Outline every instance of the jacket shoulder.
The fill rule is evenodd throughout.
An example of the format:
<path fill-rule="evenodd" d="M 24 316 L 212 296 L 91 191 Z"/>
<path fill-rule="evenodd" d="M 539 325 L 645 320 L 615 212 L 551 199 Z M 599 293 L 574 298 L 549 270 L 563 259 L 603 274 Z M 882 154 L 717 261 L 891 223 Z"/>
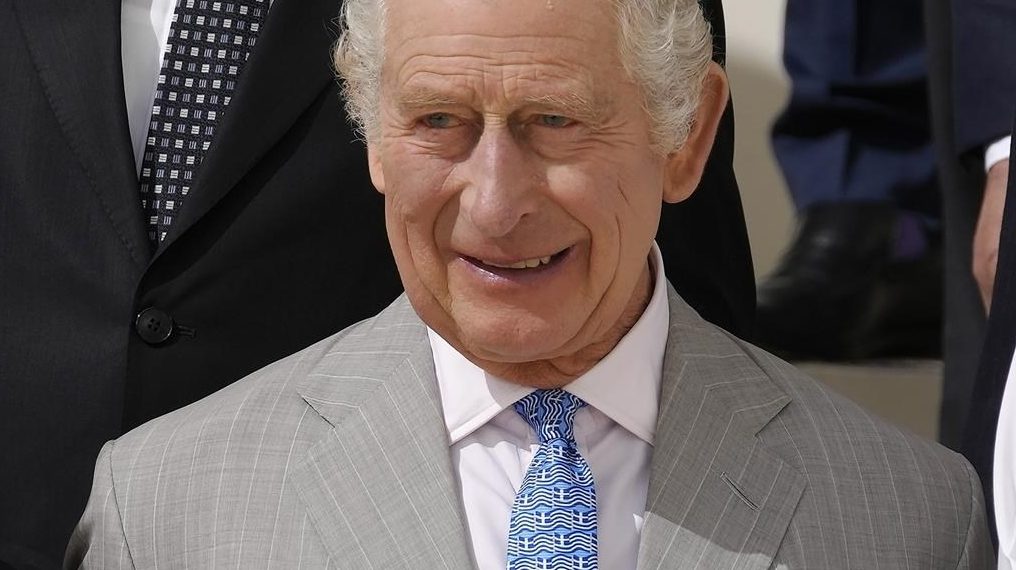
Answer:
<path fill-rule="evenodd" d="M 287 517 L 303 512 L 289 486 L 288 477 L 305 461 L 310 449 L 327 437 L 333 425 L 318 411 L 308 394 L 316 390 L 324 394 L 354 391 L 343 384 L 366 374 L 382 377 L 404 360 L 400 346 L 427 336 L 423 325 L 413 319 L 407 302 L 397 300 L 389 309 L 253 373 L 202 400 L 148 422 L 107 445 L 100 465 L 123 523 L 123 534 L 139 567 L 150 567 L 160 549 L 156 545 L 193 543 L 193 552 L 216 553 L 214 538 L 233 531 L 272 532 L 274 518 L 251 515 L 267 504 Z M 166 530 L 160 534 L 151 532 L 156 528 Z"/>
<path fill-rule="evenodd" d="M 743 341 L 737 341 L 765 374 L 792 399 L 757 435 L 764 446 L 804 476 L 807 482 L 789 538 L 798 545 L 802 554 L 812 545 L 822 544 L 822 558 L 797 561 L 807 567 L 839 567 L 837 560 L 873 556 L 882 567 L 966 567 L 958 562 L 964 558 L 990 559 L 982 491 L 975 473 L 965 458 L 937 443 L 917 436 L 875 415 L 823 385 L 789 363 Z M 846 544 L 860 540 L 866 543 L 860 550 Z"/>
<path fill-rule="evenodd" d="M 183 480 L 195 476 L 189 466 L 232 466 L 252 459 L 251 445 L 259 446 L 261 454 L 274 446 L 281 449 L 313 444 L 330 425 L 310 408 L 310 395 L 336 388 L 346 377 L 354 377 L 367 371 L 376 376 L 383 376 L 400 364 L 404 353 L 399 349 L 413 336 L 427 338 L 422 324 L 410 317 L 408 302 L 400 298 L 384 311 L 271 364 L 196 402 L 143 424 L 113 442 L 110 462 L 115 483 L 141 479 L 155 472 L 163 479 Z"/>
<path fill-rule="evenodd" d="M 903 469 L 920 466 L 927 461 L 939 462 L 948 472 L 965 476 L 967 472 L 966 463 L 962 456 L 932 441 L 914 434 L 878 416 L 816 380 L 798 368 L 755 346 L 741 342 L 742 347 L 770 379 L 791 398 L 791 403 L 759 434 L 771 441 L 780 440 L 779 433 L 801 445 L 831 448 L 842 448 L 862 460 L 885 464 L 882 450 L 906 451 L 905 456 L 911 460 L 894 466 L 891 461 L 888 466 Z"/>

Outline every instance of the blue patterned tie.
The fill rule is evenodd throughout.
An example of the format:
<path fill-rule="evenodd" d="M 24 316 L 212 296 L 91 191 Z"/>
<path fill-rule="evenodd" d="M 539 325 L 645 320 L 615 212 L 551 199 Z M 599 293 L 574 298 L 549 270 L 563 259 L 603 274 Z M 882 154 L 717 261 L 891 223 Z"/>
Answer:
<path fill-rule="evenodd" d="M 597 568 L 597 513 L 594 481 L 589 465 L 577 450 L 573 432 L 573 421 L 576 411 L 586 405 L 580 398 L 562 390 L 536 390 L 516 403 L 514 408 L 536 432 L 540 445 L 529 466 L 513 504 L 508 539 L 507 570 L 584 570 Z"/>

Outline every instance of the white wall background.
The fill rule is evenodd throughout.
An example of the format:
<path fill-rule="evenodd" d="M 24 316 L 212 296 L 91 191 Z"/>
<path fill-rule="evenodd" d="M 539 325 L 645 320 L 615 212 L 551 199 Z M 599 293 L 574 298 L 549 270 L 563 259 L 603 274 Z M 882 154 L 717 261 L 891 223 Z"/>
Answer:
<path fill-rule="evenodd" d="M 723 0 L 727 31 L 728 71 L 735 108 L 735 169 L 739 183 L 755 265 L 756 277 L 763 276 L 771 270 L 791 237 L 793 229 L 793 209 L 781 175 L 775 163 L 769 142 L 769 130 L 773 120 L 784 104 L 788 94 L 788 82 L 781 63 L 782 35 L 785 0 Z"/>

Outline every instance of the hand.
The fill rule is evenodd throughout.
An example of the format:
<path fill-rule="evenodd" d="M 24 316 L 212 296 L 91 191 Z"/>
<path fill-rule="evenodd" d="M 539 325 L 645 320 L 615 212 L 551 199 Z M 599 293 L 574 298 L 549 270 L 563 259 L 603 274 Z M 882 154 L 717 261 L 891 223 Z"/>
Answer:
<path fill-rule="evenodd" d="M 990 311 L 998 257 L 1000 238 L 1009 171 L 1009 160 L 1004 160 L 995 164 L 988 171 L 981 208 L 973 240 L 973 255 L 972 270 L 979 289 L 986 312 Z"/>

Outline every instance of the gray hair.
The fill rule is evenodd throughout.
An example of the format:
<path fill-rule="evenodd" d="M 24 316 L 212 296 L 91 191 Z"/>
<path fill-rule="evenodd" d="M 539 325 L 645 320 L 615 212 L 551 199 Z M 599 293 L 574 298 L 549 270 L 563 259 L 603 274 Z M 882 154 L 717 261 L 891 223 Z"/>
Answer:
<path fill-rule="evenodd" d="M 712 51 L 711 33 L 697 0 L 614 0 L 619 28 L 618 53 L 626 71 L 642 90 L 644 107 L 653 123 L 651 134 L 655 148 L 665 154 L 683 145 L 691 129 Z M 345 0 L 341 17 L 341 35 L 334 52 L 334 64 L 343 81 L 343 91 L 349 116 L 357 124 L 359 134 L 369 140 L 375 140 L 379 134 L 379 108 L 386 12 L 386 0 Z"/>

